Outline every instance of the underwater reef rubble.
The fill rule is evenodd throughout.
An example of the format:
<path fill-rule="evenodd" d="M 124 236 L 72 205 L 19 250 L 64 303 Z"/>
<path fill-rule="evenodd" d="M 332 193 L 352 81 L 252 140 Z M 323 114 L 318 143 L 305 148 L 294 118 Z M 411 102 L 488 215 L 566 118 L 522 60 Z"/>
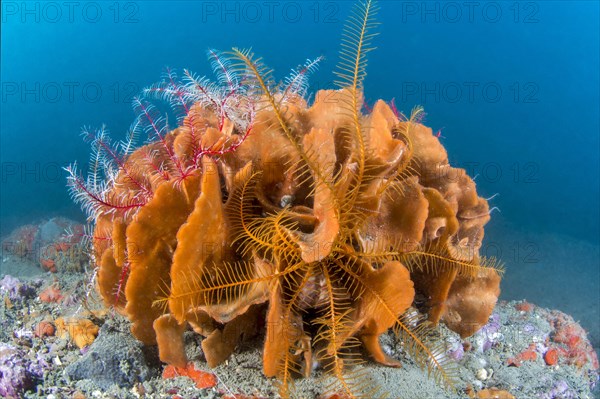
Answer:
<path fill-rule="evenodd" d="M 76 304 L 44 303 L 37 298 L 46 285 L 36 280 L 4 276 L 0 283 L 0 294 L 4 299 L 13 291 L 14 284 L 30 287 L 34 294 L 24 293 L 22 297 L 0 302 L 0 395 L 9 398 L 52 398 L 57 399 L 110 397 L 117 398 L 272 398 L 278 396 L 278 388 L 260 372 L 262 365 L 261 339 L 250 341 L 238 347 L 228 361 L 214 368 L 209 367 L 202 349 L 202 343 L 191 330 L 184 334 L 187 354 L 193 359 L 183 370 L 160 362 L 155 347 L 145 346 L 130 334 L 130 321 L 116 313 L 98 312 L 94 315 L 88 314 Z M 500 301 L 488 321 L 477 333 L 465 339 L 442 324 L 437 331 L 437 338 L 456 365 L 456 392 L 445 389 L 424 374 L 405 349 L 405 345 L 392 331 L 382 334 L 379 341 L 385 354 L 402 362 L 402 368 L 379 367 L 374 363 L 365 363 L 357 367 L 370 375 L 374 384 L 384 384 L 394 397 L 444 399 L 503 397 L 546 399 L 571 398 L 593 398 L 592 387 L 597 394 L 598 363 L 585 332 L 571 317 L 559 311 L 544 309 L 529 303 Z M 100 327 L 97 338 L 87 347 L 81 349 L 67 337 L 56 334 L 39 334 L 39 325 L 45 323 L 55 324 L 58 317 L 85 317 Z M 316 369 L 312 376 L 296 380 L 294 394 L 302 398 L 329 397 L 328 386 L 335 378 L 322 369 Z M 87 278 L 84 274 L 74 275 L 58 272 L 58 283 L 66 290 L 81 290 Z M 511 364 L 511 359 L 530 349 L 537 355 L 517 365 Z M 544 356 L 554 348 L 559 353 L 556 364 L 548 364 Z M 100 307 L 99 301 L 89 306 Z M 339 391 L 336 397 L 346 397 Z"/>

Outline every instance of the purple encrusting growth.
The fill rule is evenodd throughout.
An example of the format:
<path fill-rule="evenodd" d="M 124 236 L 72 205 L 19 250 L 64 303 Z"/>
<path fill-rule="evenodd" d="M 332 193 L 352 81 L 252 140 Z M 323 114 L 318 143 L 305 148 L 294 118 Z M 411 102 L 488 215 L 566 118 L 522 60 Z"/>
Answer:
<path fill-rule="evenodd" d="M 0 291 L 5 294 L 8 294 L 10 300 L 17 300 L 19 297 L 19 289 L 21 285 L 20 280 L 16 278 L 9 275 L 5 275 L 0 281 Z"/>
<path fill-rule="evenodd" d="M 574 399 L 578 397 L 576 394 L 564 380 L 560 380 L 553 385 L 552 389 L 548 392 L 539 397 L 541 399 Z"/>
<path fill-rule="evenodd" d="M 30 360 L 24 351 L 16 347 L 9 344 L 0 342 L 0 397 L 13 398 L 21 398 L 24 392 L 34 387 L 35 382 L 43 377 L 45 371 L 51 369 L 51 364 L 48 362 L 47 355 L 40 352 L 36 353 L 34 361 Z"/>
<path fill-rule="evenodd" d="M 535 328 L 530 322 L 523 327 L 523 330 L 524 332 L 529 334 L 533 334 L 535 330 Z"/>
<path fill-rule="evenodd" d="M 0 343 L 0 396 L 10 398 L 17 398 L 21 396 L 24 391 L 32 387 L 33 381 L 33 377 L 29 371 L 24 359 L 25 357 L 22 351 L 8 344 Z"/>
<path fill-rule="evenodd" d="M 476 349 L 481 352 L 485 352 L 492 348 L 493 345 L 498 342 L 503 338 L 501 333 L 499 332 L 501 327 L 500 318 L 498 314 L 494 313 L 490 316 L 488 323 L 484 326 L 475 334 L 474 339 L 474 344 Z"/>
<path fill-rule="evenodd" d="M 9 275 L 5 275 L 0 281 L 0 292 L 8 295 L 9 299 L 12 301 L 17 301 L 22 300 L 26 298 L 31 298 L 35 296 L 36 291 L 34 287 L 28 284 L 22 282 L 17 278 L 13 277 Z"/>
<path fill-rule="evenodd" d="M 448 348 L 446 352 L 448 356 L 454 360 L 455 361 L 459 361 L 463 358 L 465 353 L 464 348 L 462 342 L 459 338 L 453 338 L 448 341 Z"/>

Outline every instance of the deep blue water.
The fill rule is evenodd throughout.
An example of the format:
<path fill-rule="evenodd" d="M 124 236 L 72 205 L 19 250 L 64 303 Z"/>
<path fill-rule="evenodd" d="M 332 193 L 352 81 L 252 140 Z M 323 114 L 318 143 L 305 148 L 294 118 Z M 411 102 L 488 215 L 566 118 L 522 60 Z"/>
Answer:
<path fill-rule="evenodd" d="M 407 112 L 416 104 L 424 105 L 428 114 L 426 123 L 441 132 L 452 163 L 464 167 L 477 177 L 478 189 L 485 197 L 500 193 L 491 203 L 501 209 L 501 217 L 524 230 L 567 235 L 594 242 L 599 240 L 599 4 L 592 1 L 483 2 L 419 2 L 382 1 L 377 49 L 371 53 L 365 95 L 368 101 L 394 98 L 398 108 Z M 313 89 L 331 87 L 343 23 L 350 12 L 352 2 L 191 2 L 187 1 L 107 2 L 2 2 L 2 81 L 1 142 L 2 181 L 0 218 L 2 235 L 21 224 L 55 213 L 83 218 L 66 193 L 64 172 L 60 168 L 75 160 L 86 163 L 89 147 L 78 137 L 81 126 L 107 124 L 115 137 L 121 138 L 134 117 L 129 103 L 136 92 L 159 79 L 164 67 L 188 68 L 202 75 L 211 73 L 205 54 L 208 48 L 252 47 L 281 78 L 308 57 L 323 55 L 327 58 L 313 79 Z"/>

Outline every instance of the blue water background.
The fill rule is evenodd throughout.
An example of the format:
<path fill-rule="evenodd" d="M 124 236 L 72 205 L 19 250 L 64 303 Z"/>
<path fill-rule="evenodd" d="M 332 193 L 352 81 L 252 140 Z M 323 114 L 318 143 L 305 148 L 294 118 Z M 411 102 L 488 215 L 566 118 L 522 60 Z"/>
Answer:
<path fill-rule="evenodd" d="M 599 7 L 596 1 L 482 2 L 471 11 L 461 2 L 413 2 L 383 1 L 378 19 L 381 23 L 375 51 L 370 54 L 365 96 L 369 103 L 379 98 L 394 100 L 400 110 L 409 112 L 414 105 L 423 104 L 427 113 L 426 124 L 438 131 L 454 165 L 465 167 L 476 179 L 479 193 L 486 197 L 499 193 L 490 203 L 502 212 L 494 211 L 486 239 L 506 243 L 513 230 L 525 231 L 539 250 L 544 247 L 535 237 L 562 236 L 597 244 L 599 239 Z M 59 168 L 75 160 L 85 166 L 89 149 L 79 136 L 81 126 L 107 124 L 114 137 L 121 140 L 134 116 L 130 106 L 132 94 L 158 80 L 165 67 L 188 68 L 202 75 L 210 73 L 206 49 L 252 48 L 281 78 L 304 60 L 322 55 L 327 58 L 312 80 L 312 90 L 332 87 L 343 22 L 351 10 L 351 2 L 213 2 L 150 1 L 144 2 L 79 2 L 71 16 L 64 2 L 54 2 L 62 16 L 44 2 L 2 2 L 2 87 L 1 138 L 2 182 L 0 216 L 2 236 L 19 225 L 56 214 L 83 219 L 83 215 L 66 194 L 64 173 Z M 582 267 L 585 280 L 597 280 L 597 255 Z M 515 249 L 506 247 L 501 252 L 509 270 L 519 267 L 511 256 Z M 517 249 L 528 253 L 530 241 L 516 241 Z M 513 227 L 496 229 L 505 237 L 491 235 L 500 222 Z M 564 265 L 565 275 L 551 278 L 568 281 L 569 265 Z M 564 259 L 576 262 L 578 254 L 565 254 Z"/>

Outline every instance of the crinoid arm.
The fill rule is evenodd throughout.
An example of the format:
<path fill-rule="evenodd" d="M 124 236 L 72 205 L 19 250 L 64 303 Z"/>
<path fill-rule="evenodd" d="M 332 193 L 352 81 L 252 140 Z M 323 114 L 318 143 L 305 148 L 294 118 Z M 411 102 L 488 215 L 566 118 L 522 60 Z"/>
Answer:
<path fill-rule="evenodd" d="M 370 359 L 387 366 L 400 367 L 402 359 L 388 355 L 379 344 L 379 337 L 391 329 L 406 352 L 432 379 L 452 388 L 456 374 L 455 365 L 445 354 L 445 342 L 436 335 L 436 324 L 443 323 L 463 337 L 469 336 L 486 323 L 498 298 L 501 268 L 495 261 L 478 255 L 491 210 L 486 199 L 478 196 L 475 183 L 463 169 L 452 167 L 439 137 L 424 125 L 424 109 L 416 106 L 408 117 L 399 112 L 394 102 L 377 101 L 367 107 L 363 96 L 368 53 L 372 50 L 377 6 L 373 0 L 358 3 L 344 30 L 335 90 L 320 90 L 310 102 L 308 78 L 324 58 L 308 59 L 279 84 L 262 59 L 245 50 L 206 52 L 216 79 L 168 69 L 160 82 L 148 87 L 134 102 L 135 120 L 122 142 L 111 141 L 106 128 L 83 130 L 92 147 L 89 175 L 83 178 L 75 164 L 67 168 L 69 190 L 94 224 L 91 241 L 99 291 L 106 305 L 126 315 L 131 321 L 133 335 L 146 344 L 158 344 L 161 361 L 183 367 L 191 360 L 185 354 L 184 334 L 190 329 L 204 337 L 201 344 L 207 365 L 214 368 L 228 359 L 245 339 L 264 333 L 263 373 L 278 380 L 281 397 L 292 397 L 295 378 L 311 376 L 316 364 L 332 382 L 326 391 L 350 397 L 384 397 L 386 393 L 371 383 L 366 365 Z M 156 101 L 165 102 L 169 111 L 164 115 Z M 144 144 L 136 144 L 143 134 L 149 138 Z"/>

